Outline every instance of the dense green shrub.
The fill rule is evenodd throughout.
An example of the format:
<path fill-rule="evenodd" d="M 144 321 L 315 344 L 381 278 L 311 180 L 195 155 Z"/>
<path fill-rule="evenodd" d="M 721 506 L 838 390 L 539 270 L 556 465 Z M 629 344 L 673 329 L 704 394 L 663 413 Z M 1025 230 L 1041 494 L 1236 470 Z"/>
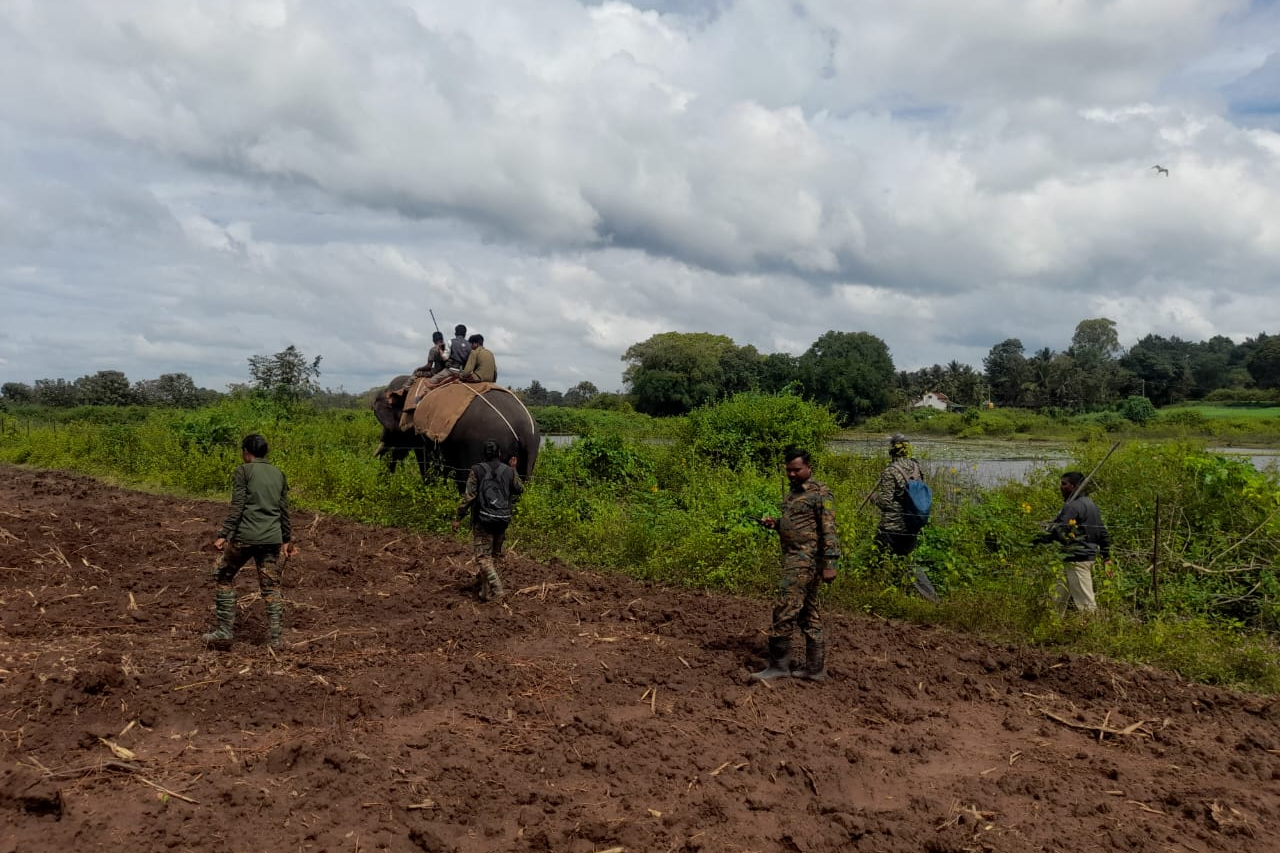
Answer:
<path fill-rule="evenodd" d="M 1155 419 L 1157 415 L 1156 409 L 1149 399 L 1144 396 L 1135 396 L 1127 397 L 1120 405 L 1119 414 L 1130 422 L 1141 425 L 1145 424 Z"/>
<path fill-rule="evenodd" d="M 713 464 L 721 464 L 735 470 L 751 467 L 764 470 L 775 470 L 781 464 L 784 449 L 792 447 L 808 450 L 814 458 L 824 456 L 826 443 L 837 433 L 838 425 L 834 415 L 825 407 L 811 403 L 791 394 L 767 395 L 750 392 L 737 394 L 725 401 L 697 409 L 688 414 L 676 439 L 694 454 Z"/>
<path fill-rule="evenodd" d="M 1106 614 L 1087 624 L 1054 616 L 1050 592 L 1061 574 L 1060 557 L 1054 547 L 1031 543 L 1061 504 L 1057 476 L 1068 467 L 1091 472 L 1112 445 L 1094 419 L 1095 440 L 1074 445 L 1072 462 L 1034 472 L 1027 482 L 980 489 L 967 480 L 968 472 L 923 460 L 935 497 L 933 518 L 915 555 L 946 596 L 939 607 L 927 607 L 910 595 L 909 568 L 880 560 L 870 545 L 879 513 L 864 501 L 887 458 L 834 453 L 822 446 L 832 424 L 796 398 L 743 395 L 663 426 L 679 437 L 655 442 L 641 431 L 607 430 L 596 421 L 569 447 L 544 447 L 510 536 L 523 553 L 665 582 L 768 595 L 777 576 L 778 540 L 754 520 L 776 511 L 787 486 L 778 464 L 782 443 L 805 443 L 815 452 L 815 475 L 832 487 L 844 549 L 841 577 L 824 595 L 836 606 L 867 609 L 1047 644 L 1062 644 L 1170 665 L 1193 677 L 1280 690 L 1280 666 L 1268 642 L 1242 629 L 1280 630 L 1280 584 L 1275 567 L 1280 541 L 1280 482 L 1241 461 L 1207 452 L 1200 442 L 1124 443 L 1096 473 L 1092 486 L 1114 538 L 1114 562 L 1096 571 L 1095 583 Z M 193 412 L 151 410 L 141 422 L 28 425 L 0 430 L 0 461 L 76 470 L 152 487 L 226 500 L 241 435 L 255 430 L 267 436 L 273 460 L 287 472 L 297 506 L 365 521 L 445 534 L 459 497 L 449 483 L 422 484 L 410 465 L 392 477 L 372 453 L 379 431 L 369 411 L 276 410 L 243 398 Z M 1017 427 L 1024 415 L 1004 410 L 999 417 L 941 414 L 967 429 Z M 1158 595 L 1150 574 L 1158 498 L 1162 535 L 1158 547 Z"/>

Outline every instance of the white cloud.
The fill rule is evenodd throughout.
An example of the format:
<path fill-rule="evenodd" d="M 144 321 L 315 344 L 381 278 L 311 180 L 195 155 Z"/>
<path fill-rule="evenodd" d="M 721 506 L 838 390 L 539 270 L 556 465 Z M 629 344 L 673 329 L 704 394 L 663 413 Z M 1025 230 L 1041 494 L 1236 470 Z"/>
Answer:
<path fill-rule="evenodd" d="M 658 331 L 712 331 L 768 351 L 800 351 L 827 329 L 867 330 L 887 340 L 900 368 L 980 358 L 1005 336 L 1060 349 L 1078 320 L 1113 310 L 1122 335 L 1152 332 L 1194 338 L 1278 330 L 1280 311 L 1268 295 L 1280 241 L 1280 135 L 1230 110 L 1231 103 L 1259 103 L 1280 39 L 1280 18 L 1269 8 L 1219 0 L 803 2 L 740 0 L 677 14 L 618 3 L 374 2 L 359 8 L 320 0 L 67 3 L 0 0 L 0 294 L 7 311 L 0 346 L 6 380 L 80 375 L 101 364 L 140 379 L 182 369 L 209 386 L 245 379 L 245 358 L 293 344 L 324 357 L 322 381 L 361 389 L 422 362 L 433 308 L 446 330 L 460 320 L 489 337 L 508 382 L 619 387 L 624 349 Z"/>

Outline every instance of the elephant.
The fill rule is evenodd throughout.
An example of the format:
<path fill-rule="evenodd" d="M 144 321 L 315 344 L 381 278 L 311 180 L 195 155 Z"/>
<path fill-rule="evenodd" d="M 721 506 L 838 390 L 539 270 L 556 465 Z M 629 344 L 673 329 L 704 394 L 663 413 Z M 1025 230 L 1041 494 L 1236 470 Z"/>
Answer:
<path fill-rule="evenodd" d="M 400 429 L 404 398 L 388 393 L 410 384 L 412 376 L 396 376 L 373 400 L 372 409 L 382 428 L 382 439 L 377 456 L 388 455 L 389 470 L 394 473 L 397 464 L 413 452 L 424 480 L 435 469 L 454 479 L 461 491 L 471 467 L 483 461 L 483 444 L 490 439 L 498 441 L 501 460 L 517 457 L 517 472 L 525 479 L 531 477 L 540 447 L 541 436 L 535 421 L 518 397 L 507 388 L 490 384 L 469 385 L 458 383 L 432 391 L 419 405 L 413 429 Z M 441 395 L 438 400 L 450 397 L 455 404 L 461 395 L 465 407 L 446 435 L 433 438 L 425 433 L 435 425 L 427 425 L 423 416 L 433 407 L 432 395 Z M 469 402 L 465 402 L 465 394 L 473 394 Z"/>

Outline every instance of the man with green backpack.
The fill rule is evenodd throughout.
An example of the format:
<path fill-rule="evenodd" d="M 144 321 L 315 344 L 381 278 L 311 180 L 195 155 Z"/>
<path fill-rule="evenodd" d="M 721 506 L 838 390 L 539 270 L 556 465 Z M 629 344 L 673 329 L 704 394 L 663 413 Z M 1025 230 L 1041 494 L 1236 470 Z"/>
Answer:
<path fill-rule="evenodd" d="M 887 559 L 898 561 L 908 559 L 918 543 L 918 536 L 928 521 L 932 500 L 931 491 L 924 480 L 924 472 L 918 460 L 911 458 L 912 448 L 906 436 L 899 433 L 890 437 L 890 462 L 883 470 L 870 499 L 881 511 L 881 518 L 875 537 L 875 548 Z M 922 597 L 934 604 L 940 600 L 927 574 L 921 566 L 913 564 L 914 586 Z"/>

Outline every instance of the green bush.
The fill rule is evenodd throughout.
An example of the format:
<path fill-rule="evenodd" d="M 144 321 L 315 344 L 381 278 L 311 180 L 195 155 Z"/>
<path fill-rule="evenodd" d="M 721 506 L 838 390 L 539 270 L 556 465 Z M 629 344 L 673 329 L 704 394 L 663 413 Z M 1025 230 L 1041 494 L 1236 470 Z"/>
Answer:
<path fill-rule="evenodd" d="M 710 463 L 724 465 L 732 469 L 755 468 L 759 470 L 776 470 L 781 463 L 784 449 L 791 447 L 806 449 L 815 459 L 824 456 L 826 443 L 839 431 L 836 419 L 828 409 L 790 394 L 766 395 L 755 393 L 740 393 L 723 402 L 697 409 L 687 415 L 677 440 Z"/>
<path fill-rule="evenodd" d="M 1120 405 L 1119 414 L 1126 419 L 1135 424 L 1143 425 L 1153 420 L 1157 417 L 1156 409 L 1149 399 L 1144 396 L 1135 396 L 1127 397 Z"/>
<path fill-rule="evenodd" d="M 1280 543 L 1280 484 L 1275 471 L 1260 473 L 1243 461 L 1209 453 L 1200 441 L 1127 442 L 1096 473 L 1093 488 L 1114 539 L 1114 563 L 1095 572 L 1095 583 L 1105 614 L 1092 621 L 1057 619 L 1050 595 L 1063 570 L 1056 548 L 1030 543 L 1061 505 L 1057 476 L 1068 468 L 1091 472 L 1112 445 L 1093 414 L 1093 440 L 1076 444 L 1072 461 L 1033 472 L 1028 481 L 978 489 L 965 479 L 968 473 L 922 460 L 935 497 L 933 517 L 914 556 L 946 595 L 940 607 L 926 607 L 910 593 L 910 568 L 880 561 L 870 545 L 879 513 L 863 501 L 887 460 L 825 450 L 829 418 L 796 398 L 743 395 L 690 416 L 651 427 L 679 438 L 655 442 L 624 415 L 627 430 L 609 430 L 607 421 L 593 421 L 570 447 L 544 447 L 510 536 L 523 553 L 664 582 L 768 596 L 778 573 L 778 539 L 753 520 L 776 511 L 787 484 L 777 465 L 783 443 L 804 443 L 815 453 L 815 475 L 832 487 L 844 549 L 841 577 L 826 594 L 833 605 L 936 622 L 1007 638 L 1095 651 L 1166 665 L 1199 679 L 1280 690 L 1280 660 L 1273 643 L 1251 629 L 1280 630 L 1280 583 L 1275 566 Z M 241 435 L 254 430 L 268 436 L 273 461 L 287 471 L 297 507 L 445 535 L 459 497 L 448 482 L 423 485 L 410 465 L 391 477 L 373 453 L 379 430 L 369 411 L 293 409 L 282 411 L 242 398 L 192 412 L 152 409 L 141 422 L 79 422 L 0 428 L 0 460 L 79 471 L 179 493 L 226 500 Z M 1029 415 L 1007 410 L 996 416 L 946 415 L 965 429 L 1016 428 Z M 1151 566 L 1157 497 L 1160 505 L 1159 592 L 1152 589 Z"/>

